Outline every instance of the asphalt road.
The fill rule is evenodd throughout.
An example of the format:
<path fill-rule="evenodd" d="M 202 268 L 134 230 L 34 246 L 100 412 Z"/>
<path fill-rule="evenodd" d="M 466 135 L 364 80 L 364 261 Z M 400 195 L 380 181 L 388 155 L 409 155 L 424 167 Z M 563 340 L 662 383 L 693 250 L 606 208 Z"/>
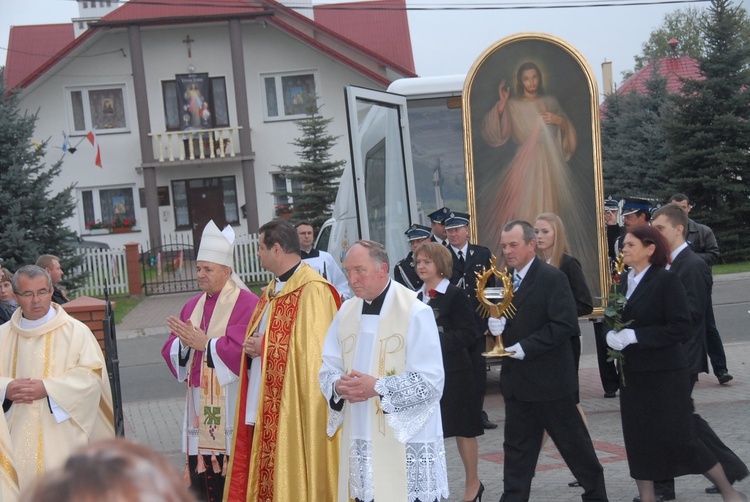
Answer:
<path fill-rule="evenodd" d="M 118 349 L 120 360 L 120 373 L 123 398 L 124 403 L 174 398 L 184 395 L 186 385 L 176 382 L 163 360 L 160 353 L 165 337 L 161 336 L 148 336 L 118 341 Z M 750 274 L 738 274 L 731 276 L 722 276 L 715 281 L 713 298 L 715 314 L 720 333 L 725 345 L 733 342 L 749 340 L 750 324 Z M 587 322 L 582 324 L 582 349 L 584 354 L 595 354 L 595 346 L 592 326 Z"/>

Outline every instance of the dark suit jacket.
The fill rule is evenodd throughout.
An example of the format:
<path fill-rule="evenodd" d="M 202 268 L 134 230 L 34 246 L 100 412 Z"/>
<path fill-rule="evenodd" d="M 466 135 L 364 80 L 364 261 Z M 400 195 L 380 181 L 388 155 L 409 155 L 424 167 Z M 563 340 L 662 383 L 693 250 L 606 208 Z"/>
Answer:
<path fill-rule="evenodd" d="M 52 301 L 60 305 L 67 303 L 69 300 L 64 296 L 62 292 L 58 287 L 54 286 L 53 288 L 53 292 Z"/>
<path fill-rule="evenodd" d="M 523 361 L 505 357 L 502 365 L 500 382 L 502 395 L 523 401 L 546 401 L 558 399 L 578 390 L 578 381 L 572 352 L 570 348 L 570 338 L 578 334 L 578 323 L 574 299 L 567 277 L 559 270 L 539 259 L 535 258 L 511 301 L 518 312 L 507 321 L 503 338 L 506 347 L 520 342 L 525 354 Z"/>
<path fill-rule="evenodd" d="M 593 300 L 579 261 L 575 258 L 567 254 L 563 254 L 559 268 L 567 277 L 574 297 L 578 317 L 584 316 L 590 314 L 593 310 Z"/>
<path fill-rule="evenodd" d="M 440 331 L 440 337 L 444 368 L 446 372 L 458 371 L 472 368 L 472 362 L 467 349 L 475 343 L 474 315 L 471 309 L 470 302 L 464 291 L 449 284 L 445 294 L 439 293 L 427 304 L 432 308 L 436 315 L 436 321 Z"/>
<path fill-rule="evenodd" d="M 419 277 L 414 267 L 413 253 L 410 251 L 406 258 L 400 261 L 395 265 L 393 274 L 394 280 L 408 288 L 416 291 L 422 286 L 423 282 Z"/>
<path fill-rule="evenodd" d="M 712 278 L 711 270 L 705 261 L 694 252 L 688 246 L 679 253 L 672 263 L 670 271 L 678 276 L 686 292 L 691 326 L 691 337 L 685 344 L 691 374 L 697 375 L 702 372 L 708 373 L 708 366 L 706 348 L 706 323 L 705 316 L 711 300 Z"/>
<path fill-rule="evenodd" d="M 491 253 L 488 248 L 479 245 L 469 244 L 463 266 L 459 262 L 458 257 L 451 246 L 448 248 L 452 255 L 453 259 L 453 271 L 450 280 L 451 284 L 459 287 L 465 291 L 469 298 L 472 310 L 475 312 L 475 318 L 477 333 L 480 337 L 487 328 L 487 320 L 481 317 L 476 310 L 479 305 L 476 294 L 476 288 L 477 280 L 476 273 L 481 272 L 483 268 L 490 268 Z M 488 285 L 494 285 L 494 277 L 488 281 Z"/>
<path fill-rule="evenodd" d="M 627 371 L 635 372 L 665 370 L 688 367 L 684 343 L 690 339 L 692 335 L 687 297 L 679 277 L 675 274 L 659 267 L 651 266 L 646 272 L 625 306 L 623 313 L 623 321 L 633 320 L 628 328 L 634 329 L 638 343 L 627 346 L 623 351 Z M 627 280 L 623 280 L 618 288 L 622 295 L 627 289 Z"/>

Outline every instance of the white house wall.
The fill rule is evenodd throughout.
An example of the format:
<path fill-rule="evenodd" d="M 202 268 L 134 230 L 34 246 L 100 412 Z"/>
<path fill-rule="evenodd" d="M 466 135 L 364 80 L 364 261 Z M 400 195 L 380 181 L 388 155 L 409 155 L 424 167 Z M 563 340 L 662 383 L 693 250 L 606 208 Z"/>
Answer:
<path fill-rule="evenodd" d="M 139 209 L 137 189 L 143 188 L 139 140 L 128 38 L 125 29 L 114 29 L 96 38 L 95 43 L 45 77 L 22 94 L 21 108 L 39 112 L 35 140 L 50 139 L 46 162 L 50 164 L 61 157 L 62 131 L 71 132 L 69 104 L 66 89 L 77 86 L 123 84 L 129 133 L 97 132 L 102 154 L 103 169 L 94 166 L 94 149 L 84 138 L 76 153 L 63 155 L 62 173 L 53 183 L 53 192 L 75 183 L 80 188 L 130 185 L 136 188 L 135 201 L 139 233 L 100 235 L 87 239 L 107 242 L 114 247 L 134 240 L 145 244 L 148 237 L 146 208 Z M 332 135 L 341 137 L 332 151 L 332 159 L 350 160 L 343 89 L 346 84 L 375 88 L 383 88 L 334 59 L 304 44 L 269 24 L 258 22 L 244 22 L 242 28 L 252 144 L 255 154 L 255 181 L 257 189 L 258 219 L 261 224 L 274 217 L 272 173 L 279 171 L 277 165 L 297 163 L 296 148 L 290 144 L 300 133 L 293 120 L 264 122 L 261 74 L 305 70 L 316 71 L 322 114 L 335 120 L 328 127 Z M 193 65 L 196 72 L 225 77 L 231 126 L 237 125 L 228 24 L 223 23 L 142 28 L 141 32 L 147 87 L 151 132 L 166 131 L 161 82 L 174 79 L 175 74 L 188 73 L 188 66 Z M 156 167 L 157 186 L 170 186 L 170 204 L 174 203 L 170 180 L 234 175 L 236 179 L 238 206 L 246 204 L 239 159 L 238 161 L 185 166 L 165 165 Z M 171 207 L 158 207 L 162 233 L 174 233 L 174 211 Z M 77 214 L 66 223 L 73 229 L 86 236 L 80 201 Z M 181 41 L 188 35 L 192 38 L 192 58 L 188 57 L 186 44 Z M 240 234 L 246 232 L 246 220 L 242 217 L 240 225 L 234 229 Z M 75 144 L 84 136 L 70 136 L 71 143 Z"/>

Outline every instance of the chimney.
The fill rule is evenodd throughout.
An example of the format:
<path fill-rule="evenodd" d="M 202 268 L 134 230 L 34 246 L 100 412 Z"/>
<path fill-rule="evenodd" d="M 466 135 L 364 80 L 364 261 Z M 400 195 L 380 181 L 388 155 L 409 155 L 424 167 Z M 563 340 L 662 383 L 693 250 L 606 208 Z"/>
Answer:
<path fill-rule="evenodd" d="M 614 92 L 614 86 L 612 68 L 612 62 L 606 61 L 602 63 L 602 69 L 603 93 L 605 97 L 608 96 Z"/>
<path fill-rule="evenodd" d="M 88 24 L 96 21 L 105 16 L 119 7 L 122 0 L 77 0 L 79 11 L 79 17 L 71 19 L 74 26 L 74 33 L 76 38 L 85 32 L 88 28 Z"/>
<path fill-rule="evenodd" d="M 669 40 L 668 44 L 671 50 L 671 57 L 675 58 L 678 57 L 677 51 L 677 47 L 679 43 L 679 41 L 675 38 L 671 38 L 673 39 Z"/>

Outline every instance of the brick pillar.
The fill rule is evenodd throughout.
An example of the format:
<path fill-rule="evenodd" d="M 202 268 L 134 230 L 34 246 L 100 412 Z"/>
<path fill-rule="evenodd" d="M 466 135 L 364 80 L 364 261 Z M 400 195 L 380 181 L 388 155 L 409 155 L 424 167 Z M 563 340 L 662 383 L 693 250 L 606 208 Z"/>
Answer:
<path fill-rule="evenodd" d="M 132 296 L 139 296 L 143 295 L 143 290 L 140 257 L 139 248 L 139 244 L 135 242 L 125 244 L 129 294 Z"/>
<path fill-rule="evenodd" d="M 106 301 L 86 296 L 82 296 L 61 306 L 71 316 L 86 324 L 95 336 L 103 352 L 105 352 L 104 337 L 104 329 L 103 320 L 105 319 L 106 307 Z M 113 310 L 116 302 L 111 302 Z"/>

